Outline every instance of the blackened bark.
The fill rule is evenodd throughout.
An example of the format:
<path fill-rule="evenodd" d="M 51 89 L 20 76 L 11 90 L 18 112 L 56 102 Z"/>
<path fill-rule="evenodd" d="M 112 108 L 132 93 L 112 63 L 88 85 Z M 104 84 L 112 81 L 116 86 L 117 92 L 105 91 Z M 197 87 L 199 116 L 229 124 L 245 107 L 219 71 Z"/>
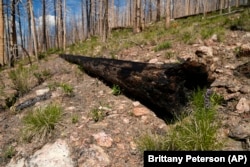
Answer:
<path fill-rule="evenodd" d="M 137 99 L 152 109 L 156 109 L 156 114 L 160 117 L 168 117 L 177 114 L 180 110 L 176 109 L 186 102 L 186 89 L 190 89 L 207 86 L 211 83 L 208 78 L 208 73 L 204 64 L 192 61 L 187 61 L 182 63 L 170 64 L 162 64 L 164 65 L 119 60 L 100 58 L 95 58 L 73 55 L 62 54 L 60 57 L 72 63 L 82 66 L 84 70 L 90 74 L 100 78 L 110 84 L 119 85 L 124 91 L 126 95 Z"/>

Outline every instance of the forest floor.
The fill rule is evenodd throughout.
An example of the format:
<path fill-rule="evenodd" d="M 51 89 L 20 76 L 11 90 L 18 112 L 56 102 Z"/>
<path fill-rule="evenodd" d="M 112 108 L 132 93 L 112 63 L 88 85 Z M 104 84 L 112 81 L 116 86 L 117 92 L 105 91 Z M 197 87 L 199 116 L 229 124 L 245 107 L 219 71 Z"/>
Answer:
<path fill-rule="evenodd" d="M 0 166 L 14 166 L 18 164 L 22 164 L 19 160 L 24 160 L 23 164 L 28 164 L 32 167 L 32 155 L 48 143 L 52 144 L 56 142 L 62 145 L 66 144 L 69 151 L 69 156 L 72 162 L 65 162 L 66 166 L 139 166 L 143 166 L 143 154 L 138 150 L 136 140 L 142 135 L 146 133 L 161 134 L 167 133 L 171 125 L 156 116 L 154 112 L 143 105 L 138 101 L 129 98 L 122 94 L 115 96 L 112 92 L 114 88 L 108 86 L 100 80 L 90 76 L 81 69 L 78 65 L 71 64 L 59 57 L 59 54 L 51 54 L 38 62 L 33 63 L 34 68 L 27 79 L 29 86 L 29 91 L 12 102 L 11 97 L 16 94 L 15 86 L 9 75 L 13 69 L 6 69 L 0 72 L 0 77 L 2 86 L 0 92 Z M 198 38 L 190 43 L 185 43 L 177 37 L 171 36 L 164 36 L 157 42 L 153 41 L 121 49 L 114 55 L 116 59 L 155 63 L 171 63 L 178 62 L 180 58 L 185 59 L 189 58 L 196 60 L 200 59 L 195 53 L 202 48 L 206 48 L 202 56 L 201 60 L 207 63 L 207 59 L 214 61 L 208 65 L 214 74 L 215 80 L 211 87 L 215 91 L 223 96 L 225 103 L 218 108 L 218 116 L 222 122 L 218 131 L 217 140 L 225 141 L 222 150 L 249 150 L 250 147 L 245 140 L 250 137 L 250 110 L 249 112 L 250 100 L 250 66 L 249 62 L 250 50 L 250 32 L 238 30 L 234 31 L 226 29 L 223 35 L 223 40 L 218 39 L 218 34 L 214 33 L 208 38 L 204 39 Z M 61 106 L 63 110 L 61 121 L 45 139 L 39 138 L 33 138 L 27 142 L 22 139 L 23 118 L 30 112 L 37 108 L 45 106 L 52 103 Z M 39 96 L 41 92 L 52 93 L 46 100 L 39 101 L 33 106 L 15 112 L 11 106 L 17 106 L 30 99 Z M 158 51 L 155 50 L 156 43 L 167 40 L 171 41 L 171 47 L 166 50 Z M 244 124 L 245 128 L 240 136 L 229 137 L 229 133 L 239 126 L 240 124 Z M 103 57 L 109 57 L 111 53 L 109 49 L 98 52 Z M 72 88 L 73 92 L 65 92 L 62 86 L 57 85 L 67 85 Z M 245 107 L 244 109 L 236 107 L 239 102 L 242 98 L 247 99 L 242 103 Z M 244 54 L 238 56 L 237 48 L 244 49 Z M 95 120 L 94 111 L 100 111 L 101 115 L 97 116 L 99 120 Z M 10 102 L 11 110 L 5 106 L 6 99 Z M 34 74 L 43 74 L 42 81 L 38 81 L 40 77 Z M 92 52 L 96 52 L 99 48 L 95 47 Z M 68 48 L 67 53 L 73 53 Z M 29 67 L 29 65 L 24 65 L 24 67 Z M 212 49 L 212 53 L 208 52 Z"/>

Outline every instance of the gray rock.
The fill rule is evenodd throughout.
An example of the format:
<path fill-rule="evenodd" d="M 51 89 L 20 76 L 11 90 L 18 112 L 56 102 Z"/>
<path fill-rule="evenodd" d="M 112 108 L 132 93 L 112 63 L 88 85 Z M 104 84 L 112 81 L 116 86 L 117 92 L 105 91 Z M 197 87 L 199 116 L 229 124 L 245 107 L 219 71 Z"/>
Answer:
<path fill-rule="evenodd" d="M 78 160 L 78 166 L 81 167 L 106 167 L 110 165 L 110 161 L 109 157 L 102 148 L 96 145 L 90 145 L 90 148 L 88 148 L 84 149 L 81 156 Z"/>
<path fill-rule="evenodd" d="M 49 92 L 51 90 L 48 88 L 44 88 L 46 89 L 42 89 L 36 90 L 36 94 L 37 96 L 41 95 L 45 95 L 44 94 Z"/>
<path fill-rule="evenodd" d="M 70 156 L 70 153 L 69 148 L 66 142 L 66 141 L 59 139 L 54 143 L 52 144 L 47 144 L 41 149 L 35 152 L 33 155 L 26 159 L 23 158 L 16 161 L 14 159 L 6 166 L 9 167 L 63 167 L 61 166 L 73 167 L 74 165 L 72 160 Z"/>
<path fill-rule="evenodd" d="M 238 103 L 236 107 L 238 113 L 240 113 L 249 112 L 250 111 L 250 107 L 249 100 L 248 100 L 245 98 L 241 98 Z"/>
<path fill-rule="evenodd" d="M 103 131 L 92 135 L 95 139 L 96 140 L 98 145 L 105 147 L 109 147 L 108 148 L 112 146 L 113 140 L 110 136 Z"/>
<path fill-rule="evenodd" d="M 240 92 L 244 93 L 245 94 L 250 93 L 250 87 L 245 85 L 241 87 Z"/>
<path fill-rule="evenodd" d="M 250 122 L 240 122 L 242 123 L 238 123 L 240 124 L 231 128 L 229 134 L 228 133 L 229 137 L 230 137 L 237 140 L 245 140 L 245 145 L 246 149 L 249 149 L 250 147 Z"/>
<path fill-rule="evenodd" d="M 149 60 L 149 64 L 150 63 L 154 64 L 158 62 L 158 59 L 156 58 Z"/>

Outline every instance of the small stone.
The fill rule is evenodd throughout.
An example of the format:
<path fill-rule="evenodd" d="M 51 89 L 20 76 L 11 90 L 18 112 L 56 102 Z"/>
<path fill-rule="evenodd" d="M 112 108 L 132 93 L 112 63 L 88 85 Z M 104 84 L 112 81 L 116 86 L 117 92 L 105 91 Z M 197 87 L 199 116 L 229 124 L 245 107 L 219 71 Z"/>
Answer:
<path fill-rule="evenodd" d="M 125 148 L 124 144 L 118 143 L 117 146 L 119 149 L 124 150 Z"/>
<path fill-rule="evenodd" d="M 150 112 L 147 108 L 143 107 L 135 107 L 132 112 L 134 112 L 132 113 L 136 116 L 140 116 L 149 114 Z"/>
<path fill-rule="evenodd" d="M 111 147 L 112 145 L 113 139 L 108 135 L 104 132 L 102 130 L 102 132 L 95 134 L 92 135 L 95 139 L 96 140 L 98 145 L 105 147 Z"/>
<path fill-rule="evenodd" d="M 240 92 L 245 93 L 245 94 L 250 93 L 250 87 L 245 85 L 241 87 Z"/>
<path fill-rule="evenodd" d="M 225 68 L 233 70 L 237 67 L 236 66 L 235 64 L 228 64 L 224 66 L 226 67 Z"/>
<path fill-rule="evenodd" d="M 135 142 L 133 141 L 131 141 L 130 144 L 130 146 L 132 150 L 136 150 L 137 148 L 137 146 Z"/>
<path fill-rule="evenodd" d="M 24 167 L 27 165 L 27 161 L 26 163 L 25 158 L 20 159 L 16 160 L 13 158 L 12 158 L 9 164 L 8 163 L 6 167 Z"/>
<path fill-rule="evenodd" d="M 108 125 L 108 123 L 99 122 L 97 123 L 93 123 L 86 125 L 89 127 L 87 128 L 94 129 L 103 129 L 107 127 Z"/>
<path fill-rule="evenodd" d="M 147 122 L 148 117 L 144 115 L 144 116 L 141 117 L 141 121 L 144 123 L 148 123 Z"/>
<path fill-rule="evenodd" d="M 250 37 L 250 33 L 248 32 L 242 37 L 245 38 L 249 38 Z"/>
<path fill-rule="evenodd" d="M 42 89 L 36 90 L 36 94 L 37 96 L 44 95 L 44 94 L 49 92 L 49 88 L 44 88 L 46 89 Z"/>
<path fill-rule="evenodd" d="M 242 122 L 240 123 L 236 126 L 230 129 L 230 131 L 228 135 L 233 138 L 240 140 L 241 140 L 245 139 L 250 138 L 250 123 L 248 122 Z"/>
<path fill-rule="evenodd" d="M 213 51 L 212 47 L 202 46 L 198 48 L 195 53 L 198 57 L 202 57 L 206 56 L 209 57 L 213 57 Z"/>
<path fill-rule="evenodd" d="M 250 111 L 249 100 L 248 100 L 245 98 L 241 98 L 238 103 L 236 107 L 238 113 L 240 113 L 249 112 Z"/>
<path fill-rule="evenodd" d="M 139 101 L 135 101 L 134 103 L 133 101 L 133 106 L 136 107 L 137 107 L 141 104 L 140 103 Z"/>
<path fill-rule="evenodd" d="M 237 92 L 235 93 L 224 95 L 224 100 L 228 101 L 232 99 L 236 99 L 241 95 L 239 94 L 241 93 Z"/>
<path fill-rule="evenodd" d="M 240 85 L 235 85 L 232 87 L 228 87 L 228 91 L 229 90 L 234 93 L 239 91 L 241 87 Z"/>
<path fill-rule="evenodd" d="M 97 93 L 101 96 L 103 96 L 104 92 L 103 90 L 102 90 Z"/>
<path fill-rule="evenodd" d="M 217 34 L 213 34 L 211 38 L 212 41 L 217 42 L 218 41 L 218 37 Z"/>
<path fill-rule="evenodd" d="M 64 110 L 71 111 L 76 109 L 76 107 L 72 106 L 71 106 L 69 107 L 68 107 Z"/>
<path fill-rule="evenodd" d="M 123 121 L 125 124 L 129 124 L 129 122 L 130 122 L 128 118 L 124 118 Z"/>
<path fill-rule="evenodd" d="M 153 64 L 158 62 L 158 59 L 156 58 L 149 60 L 149 63 L 153 63 Z"/>

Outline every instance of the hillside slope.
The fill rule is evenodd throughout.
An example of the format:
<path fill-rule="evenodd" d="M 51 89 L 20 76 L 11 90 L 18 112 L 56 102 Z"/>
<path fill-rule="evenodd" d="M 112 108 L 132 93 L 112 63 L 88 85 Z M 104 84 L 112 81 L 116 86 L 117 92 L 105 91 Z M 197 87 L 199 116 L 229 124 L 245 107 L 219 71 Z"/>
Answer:
<path fill-rule="evenodd" d="M 178 121 L 174 125 L 167 123 L 162 119 L 156 117 L 155 113 L 134 99 L 130 99 L 121 93 L 117 87 L 109 87 L 99 79 L 90 76 L 77 65 L 71 64 L 62 59 L 56 54 L 52 54 L 43 59 L 38 63 L 36 61 L 30 69 L 29 65 L 16 66 L 17 71 L 9 68 L 0 72 L 1 83 L 0 92 L 0 165 L 5 166 L 35 166 L 45 166 L 49 164 L 55 166 L 136 166 L 143 166 L 143 157 L 137 146 L 137 141 L 140 136 L 146 133 L 160 135 L 166 134 Z M 178 62 L 189 59 L 205 63 L 208 67 L 215 80 L 212 84 L 210 89 L 223 97 L 223 102 L 217 109 L 217 116 L 221 121 L 216 138 L 224 143 L 222 150 L 249 150 L 250 147 L 246 140 L 250 138 L 250 86 L 250 64 L 249 60 L 250 52 L 250 32 L 239 30 L 232 31 L 228 25 L 218 30 L 218 20 L 202 21 L 197 22 L 190 18 L 173 22 L 170 31 L 161 29 L 155 31 L 159 25 L 150 25 L 145 34 L 138 34 L 133 37 L 129 36 L 123 36 L 124 32 L 130 34 L 126 29 L 119 32 L 114 32 L 110 38 L 110 43 L 103 46 L 95 42 L 89 51 L 85 46 L 94 41 L 85 41 L 90 43 L 77 44 L 68 48 L 67 53 L 80 54 L 113 58 L 127 60 L 161 64 L 165 63 Z M 45 107 L 51 104 L 61 107 L 62 111 L 59 121 L 51 126 L 47 131 L 36 131 L 30 136 L 26 130 L 25 119 L 29 113 L 34 113 L 36 108 Z M 17 78 L 22 76 L 28 89 L 17 88 Z M 28 101 L 32 103 L 32 98 L 35 105 L 18 110 L 18 106 Z M 35 98 L 47 93 L 47 97 L 38 102 L 34 102 Z M 229 20 L 241 17 L 239 13 L 228 17 Z M 200 35 L 192 34 L 197 31 L 203 30 Z M 182 110 L 189 110 L 188 105 Z M 204 31 L 210 27 L 211 32 Z M 18 77 L 13 74 L 18 71 Z M 115 96 L 114 91 L 119 91 Z M 179 27 L 186 25 L 184 29 Z M 19 98 L 13 98 L 19 94 Z"/>

